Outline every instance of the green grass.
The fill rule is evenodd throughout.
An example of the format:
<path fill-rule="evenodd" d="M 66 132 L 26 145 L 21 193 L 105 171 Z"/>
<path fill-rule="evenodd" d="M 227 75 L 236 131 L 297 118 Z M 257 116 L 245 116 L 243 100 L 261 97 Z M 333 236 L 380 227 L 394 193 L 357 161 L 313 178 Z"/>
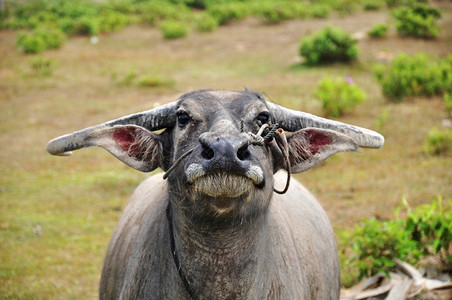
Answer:
<path fill-rule="evenodd" d="M 0 171 L 0 299 L 77 299 L 96 298 L 104 253 L 122 209 L 136 186 L 148 175 L 130 169 L 101 149 L 77 150 L 72 157 L 52 157 L 45 152 L 45 144 L 54 137 L 128 114 L 148 109 L 158 102 L 162 104 L 174 100 L 182 93 L 201 88 L 252 89 L 265 92 L 272 101 L 294 108 L 321 115 L 321 106 L 313 95 L 313 88 L 324 75 L 349 76 L 367 93 L 368 99 L 357 107 L 354 112 L 339 120 L 380 131 L 387 137 L 383 149 L 339 154 L 314 169 L 295 177 L 301 181 L 316 195 L 328 214 L 335 228 L 350 228 L 361 219 L 376 216 L 388 219 L 404 194 L 412 206 L 428 202 L 440 194 L 446 199 L 452 197 L 452 158 L 428 156 L 421 151 L 430 127 L 441 126 L 441 120 L 447 117 L 442 97 L 412 99 L 403 103 L 390 103 L 385 100 L 371 70 L 381 51 L 413 54 L 420 51 L 443 57 L 452 49 L 452 10 L 445 6 L 441 22 L 443 30 L 438 40 L 428 42 L 391 36 L 381 40 L 363 40 L 359 42 L 360 54 L 357 63 L 316 68 L 299 67 L 301 60 L 296 53 L 300 38 L 329 24 L 354 32 L 358 27 L 363 31 L 387 20 L 387 11 L 360 13 L 345 18 L 333 16 L 327 19 L 288 21 L 275 26 L 260 25 L 253 19 L 247 19 L 208 33 L 193 33 L 185 39 L 165 41 L 157 28 L 133 26 L 112 34 L 99 36 L 99 44 L 92 45 L 87 38 L 79 37 L 69 39 L 63 48 L 44 52 L 40 57 L 60 62 L 48 76 L 30 76 L 29 56 L 15 50 L 15 32 L 0 30 Z M 118 84 L 111 75 L 123 80 L 132 69 L 137 75 L 149 74 L 174 80 L 174 85 L 144 88 L 131 84 Z"/>

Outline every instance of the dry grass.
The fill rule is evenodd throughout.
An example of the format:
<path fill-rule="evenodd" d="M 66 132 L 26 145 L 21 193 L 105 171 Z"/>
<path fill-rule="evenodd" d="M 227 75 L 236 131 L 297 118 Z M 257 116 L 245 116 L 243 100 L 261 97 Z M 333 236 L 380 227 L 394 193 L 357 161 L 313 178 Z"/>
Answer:
<path fill-rule="evenodd" d="M 205 34 L 191 33 L 187 39 L 164 41 L 157 29 L 130 27 L 118 33 L 100 37 L 100 43 L 92 46 L 86 38 L 73 38 L 60 50 L 46 52 L 41 56 L 58 60 L 59 64 L 51 77 L 34 75 L 28 64 L 29 57 L 14 50 L 15 32 L 0 32 L 0 198 L 0 299 L 68 299 L 95 298 L 105 249 L 121 210 L 136 185 L 147 176 L 129 169 L 100 149 L 81 150 L 69 158 L 52 157 L 45 152 L 46 141 L 60 135 L 173 100 L 182 93 L 201 88 L 241 89 L 245 87 L 265 92 L 278 103 L 320 115 L 320 106 L 312 95 L 312 87 L 325 74 L 351 76 L 369 95 L 368 99 L 342 121 L 382 131 L 386 138 L 386 144 L 381 150 L 365 150 L 360 154 L 339 154 L 317 168 L 296 176 L 316 195 L 327 211 L 335 228 L 351 227 L 360 219 L 373 216 L 390 217 L 404 195 L 412 205 L 429 202 L 437 195 L 452 199 L 452 157 L 426 157 L 421 150 L 425 135 L 432 126 L 439 126 L 446 114 L 440 98 L 414 99 L 401 104 L 387 104 L 370 70 L 383 50 L 393 56 L 399 52 L 415 53 L 419 51 L 445 56 L 452 48 L 452 9 L 449 3 L 443 3 L 442 35 L 435 41 L 401 39 L 392 32 L 387 39 L 376 41 L 364 39 L 360 43 L 360 61 L 350 66 L 340 65 L 310 69 L 299 67 L 298 46 L 301 37 L 328 24 L 333 24 L 353 32 L 364 32 L 375 24 L 387 21 L 387 12 L 364 13 L 345 18 L 333 17 L 326 20 L 292 21 L 275 26 L 264 26 L 251 19 Z M 175 86 L 150 88 L 119 84 L 117 80 L 129 72 L 173 79 Z M 377 128 L 377 121 L 384 110 L 388 115 Z"/>

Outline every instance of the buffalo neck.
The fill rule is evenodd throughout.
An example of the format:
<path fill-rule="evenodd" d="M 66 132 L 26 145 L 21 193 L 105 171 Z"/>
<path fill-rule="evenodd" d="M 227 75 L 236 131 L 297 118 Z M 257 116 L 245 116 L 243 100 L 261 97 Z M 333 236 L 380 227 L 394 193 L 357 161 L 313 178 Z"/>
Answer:
<path fill-rule="evenodd" d="M 221 227 L 208 228 L 204 223 L 199 223 L 191 219 L 186 211 L 180 209 L 176 206 L 170 204 L 171 211 L 169 221 L 173 230 L 175 262 L 180 268 L 179 274 L 188 293 L 195 290 L 200 298 L 230 298 L 243 298 L 254 281 L 254 272 L 257 265 L 257 246 L 260 226 L 265 216 L 256 216 L 250 221 L 241 223 L 233 222 L 228 226 L 223 222 Z"/>

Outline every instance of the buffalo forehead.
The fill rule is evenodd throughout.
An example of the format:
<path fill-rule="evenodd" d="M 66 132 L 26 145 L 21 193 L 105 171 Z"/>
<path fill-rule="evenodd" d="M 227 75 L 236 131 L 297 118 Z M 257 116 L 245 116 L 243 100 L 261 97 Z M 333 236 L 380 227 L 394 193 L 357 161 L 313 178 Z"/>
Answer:
<path fill-rule="evenodd" d="M 267 109 L 265 101 L 260 97 L 258 93 L 249 91 L 208 90 L 201 90 L 183 95 L 179 101 L 179 108 L 188 110 L 193 114 L 195 118 L 204 119 L 204 117 L 232 112 L 235 117 L 239 117 L 246 120 L 254 118 L 259 112 Z"/>

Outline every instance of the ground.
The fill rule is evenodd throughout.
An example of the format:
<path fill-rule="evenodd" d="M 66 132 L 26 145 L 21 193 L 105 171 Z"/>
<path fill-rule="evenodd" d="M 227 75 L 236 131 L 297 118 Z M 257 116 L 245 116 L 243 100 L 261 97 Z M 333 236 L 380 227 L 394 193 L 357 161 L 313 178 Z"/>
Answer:
<path fill-rule="evenodd" d="M 0 30 L 0 170 L 0 255 L 0 298 L 13 299 L 76 299 L 96 297 L 104 253 L 122 208 L 135 187 L 148 175 L 130 169 L 101 149 L 80 150 L 71 157 L 52 157 L 44 151 L 47 141 L 57 136 L 174 100 L 183 93 L 202 88 L 237 89 L 248 88 L 263 92 L 269 100 L 291 108 L 321 115 L 321 106 L 313 95 L 313 86 L 325 75 L 349 76 L 369 94 L 367 100 L 354 111 L 338 120 L 379 131 L 386 137 L 386 145 L 378 150 L 363 150 L 359 153 L 340 153 L 314 169 L 295 177 L 306 185 L 317 197 L 327 212 L 335 229 L 351 228 L 364 217 L 390 218 L 403 197 L 413 206 L 429 202 L 438 195 L 452 199 L 452 157 L 431 157 L 421 152 L 426 135 L 432 126 L 441 127 L 442 120 L 447 118 L 441 97 L 410 99 L 402 104 L 391 104 L 382 96 L 380 87 L 371 71 L 373 64 L 385 61 L 401 52 L 410 54 L 425 52 L 443 57 L 452 50 L 452 5 L 443 1 L 442 35 L 436 40 L 420 40 L 397 37 L 393 26 L 387 38 L 380 40 L 361 39 L 359 59 L 357 63 L 315 68 L 303 67 L 298 52 L 299 41 L 302 37 L 331 23 L 360 36 L 376 23 L 391 22 L 387 11 L 358 13 L 348 17 L 333 16 L 324 20 L 289 21 L 278 25 L 262 25 L 259 20 L 249 19 L 220 28 L 209 34 L 192 33 L 185 39 L 165 41 L 156 28 L 133 26 L 114 34 L 100 36 L 98 44 L 91 44 L 87 37 L 72 38 L 60 49 L 37 55 L 59 61 L 52 75 L 40 75 L 31 69 L 29 61 L 33 56 L 22 54 L 14 48 L 16 32 Z M 127 82 L 127 78 L 149 75 L 171 79 L 174 84 L 150 88 Z"/>

